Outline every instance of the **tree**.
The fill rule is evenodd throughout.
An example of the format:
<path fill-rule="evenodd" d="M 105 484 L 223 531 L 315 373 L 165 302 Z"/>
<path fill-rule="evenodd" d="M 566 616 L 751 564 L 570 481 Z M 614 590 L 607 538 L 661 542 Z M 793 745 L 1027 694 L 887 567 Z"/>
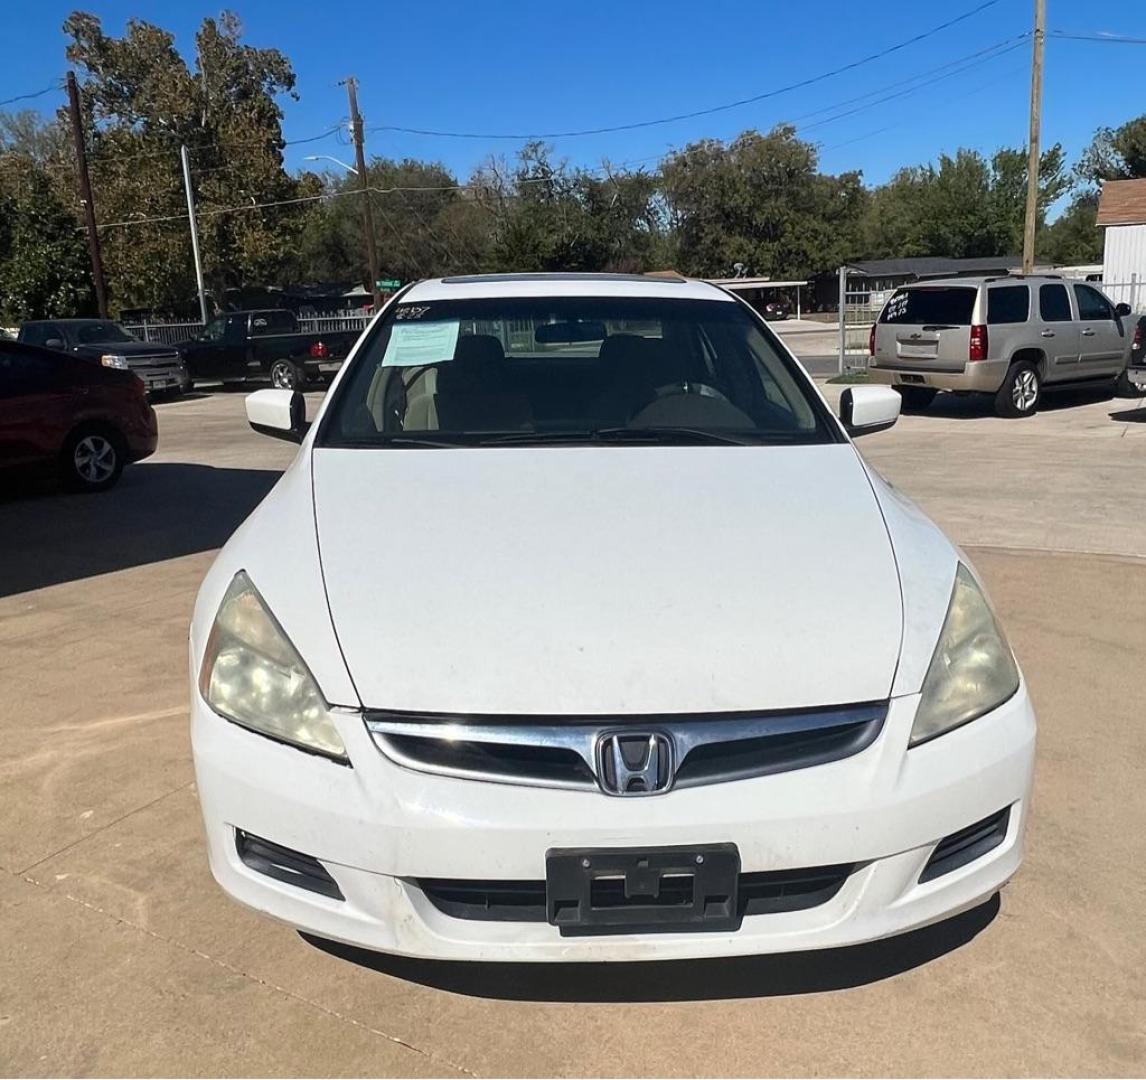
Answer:
<path fill-rule="evenodd" d="M 29 155 L 8 150 L 0 153 L 0 312 L 6 322 L 19 322 L 28 319 L 94 313 L 94 299 L 84 238 L 72 209 L 61 200 L 57 187 L 46 168 Z"/>
<path fill-rule="evenodd" d="M 858 171 L 835 176 L 819 173 L 816 147 L 797 138 L 793 127 L 783 124 L 765 135 L 749 130 L 727 145 L 714 139 L 696 143 L 671 156 L 663 165 L 664 195 L 680 266 L 686 272 L 710 276 L 730 274 L 735 263 L 743 263 L 752 274 L 805 276 L 854 257 L 861 214 L 867 198 Z"/>
<path fill-rule="evenodd" d="M 298 205 L 264 206 L 302 197 L 316 190 L 310 182 L 289 176 L 283 168 L 280 96 L 292 94 L 296 77 L 282 52 L 244 45 L 239 20 L 230 13 L 204 20 L 196 36 L 195 66 L 192 70 L 177 51 L 172 33 L 139 19 L 130 20 L 122 39 L 106 35 L 97 16 L 77 11 L 65 21 L 68 60 L 80 68 L 93 180 L 101 222 L 127 222 L 104 230 L 105 259 L 113 301 L 119 306 L 164 306 L 190 299 L 194 290 L 179 153 L 181 143 L 190 147 L 205 275 L 211 290 L 272 279 L 292 250 L 306 220 Z M 132 224 L 152 217 L 172 220 Z"/>
<path fill-rule="evenodd" d="M 1099 129 L 1078 163 L 1075 170 L 1080 180 L 1089 187 L 1096 187 L 1103 181 L 1146 177 L 1146 114 L 1126 122 L 1116 129 L 1105 127 Z"/>
<path fill-rule="evenodd" d="M 863 250 L 868 257 L 942 255 L 956 258 L 1015 254 L 1022 249 L 1027 177 L 1026 150 L 1003 148 L 994 153 L 989 161 L 976 151 L 961 149 L 953 156 L 941 154 L 937 166 L 929 164 L 900 169 L 888 183 L 873 191 L 863 230 Z M 1047 208 L 1069 188 L 1064 152 L 1058 143 L 1040 155 L 1038 222 L 1044 221 Z"/>
<path fill-rule="evenodd" d="M 1076 197 L 1065 211 L 1039 235 L 1038 244 L 1040 259 L 1059 265 L 1075 265 L 1102 262 L 1103 236 L 1096 224 L 1098 197 L 1095 192 L 1083 192 Z"/>

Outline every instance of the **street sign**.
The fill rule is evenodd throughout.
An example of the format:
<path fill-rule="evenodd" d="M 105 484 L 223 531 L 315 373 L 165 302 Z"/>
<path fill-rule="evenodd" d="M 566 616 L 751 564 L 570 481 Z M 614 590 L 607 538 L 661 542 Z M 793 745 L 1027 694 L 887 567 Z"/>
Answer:
<path fill-rule="evenodd" d="M 377 279 L 375 285 L 377 290 L 381 291 L 398 289 L 401 285 L 400 281 L 396 279 Z"/>

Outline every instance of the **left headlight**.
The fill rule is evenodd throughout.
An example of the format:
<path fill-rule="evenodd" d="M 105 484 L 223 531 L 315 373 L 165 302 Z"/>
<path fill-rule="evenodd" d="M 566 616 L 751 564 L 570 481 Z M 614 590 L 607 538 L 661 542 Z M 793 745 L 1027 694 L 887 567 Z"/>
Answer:
<path fill-rule="evenodd" d="M 125 356 L 117 354 L 104 354 L 99 358 L 103 366 L 126 370 L 129 366 Z"/>
<path fill-rule="evenodd" d="M 209 706 L 222 716 L 271 737 L 345 762 L 346 751 L 317 683 L 244 571 L 238 572 L 224 595 L 209 636 L 199 675 L 199 691 Z"/>
<path fill-rule="evenodd" d="M 1013 695 L 1019 687 L 1019 673 L 1010 648 L 985 597 L 969 570 L 959 563 L 945 622 L 923 685 L 910 740 L 911 746 L 925 741 L 970 721 L 997 707 Z"/>

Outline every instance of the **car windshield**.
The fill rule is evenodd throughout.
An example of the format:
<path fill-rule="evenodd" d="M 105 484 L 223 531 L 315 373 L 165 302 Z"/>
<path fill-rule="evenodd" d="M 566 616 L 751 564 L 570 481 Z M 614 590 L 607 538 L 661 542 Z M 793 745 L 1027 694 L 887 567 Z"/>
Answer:
<path fill-rule="evenodd" d="M 404 302 L 393 306 L 364 343 L 334 394 L 316 445 L 344 447 L 569 444 L 576 442 L 726 444 L 834 442 L 840 437 L 805 378 L 754 316 L 734 301 L 645 298 L 537 298 Z"/>
<path fill-rule="evenodd" d="M 916 287 L 897 290 L 888 302 L 880 316 L 880 322 L 912 325 L 937 324 L 966 326 L 970 324 L 977 291 L 975 287 L 939 287 Z"/>
<path fill-rule="evenodd" d="M 129 334 L 118 324 L 109 321 L 105 322 L 84 323 L 77 331 L 76 339 L 80 344 L 101 343 L 129 343 L 137 340 Z"/>

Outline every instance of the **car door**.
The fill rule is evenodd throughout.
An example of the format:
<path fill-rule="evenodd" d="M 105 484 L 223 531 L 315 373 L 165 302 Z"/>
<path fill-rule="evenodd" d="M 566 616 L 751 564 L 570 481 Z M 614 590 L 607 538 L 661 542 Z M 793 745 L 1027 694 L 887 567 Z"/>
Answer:
<path fill-rule="evenodd" d="M 1078 376 L 1082 378 L 1117 375 L 1126 363 L 1127 340 L 1122 322 L 1115 314 L 1113 306 L 1099 291 L 1086 284 L 1076 283 L 1074 289 L 1079 315 L 1080 353 Z"/>
<path fill-rule="evenodd" d="M 27 465 L 50 459 L 58 453 L 68 428 L 70 391 L 66 365 L 71 363 L 34 349 L 0 349 L 0 467 Z"/>
<path fill-rule="evenodd" d="M 1039 332 L 1047 358 L 1046 381 L 1058 381 L 1078 377 L 1079 357 L 1079 325 L 1074 319 L 1068 290 L 1065 284 L 1056 282 L 1040 284 L 1038 294 L 1040 327 Z"/>

